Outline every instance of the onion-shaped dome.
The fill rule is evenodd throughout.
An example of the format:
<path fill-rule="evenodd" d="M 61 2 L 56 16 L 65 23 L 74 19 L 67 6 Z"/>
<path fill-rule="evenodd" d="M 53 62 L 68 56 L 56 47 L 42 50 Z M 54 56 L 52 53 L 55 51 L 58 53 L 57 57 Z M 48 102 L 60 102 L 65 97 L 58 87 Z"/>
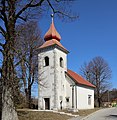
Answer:
<path fill-rule="evenodd" d="M 44 37 L 45 42 L 46 41 L 50 40 L 55 39 L 58 41 L 60 41 L 61 37 L 59 33 L 57 31 L 54 25 L 53 19 L 49 29 L 46 33 Z"/>

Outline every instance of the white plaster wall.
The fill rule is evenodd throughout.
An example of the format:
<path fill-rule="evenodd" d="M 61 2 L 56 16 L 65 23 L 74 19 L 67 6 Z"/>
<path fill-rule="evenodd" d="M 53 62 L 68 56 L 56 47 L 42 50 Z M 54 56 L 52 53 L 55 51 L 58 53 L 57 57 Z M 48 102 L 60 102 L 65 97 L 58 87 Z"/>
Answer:
<path fill-rule="evenodd" d="M 64 109 L 66 106 L 66 97 L 65 99 L 66 95 L 66 84 L 65 71 L 67 71 L 67 54 L 63 52 L 56 48 L 55 51 L 56 49 L 57 56 L 58 70 L 57 68 L 58 72 L 58 108 L 59 110 L 61 106 L 60 105 L 61 100 L 62 102 L 62 108 Z M 63 64 L 64 62 L 63 66 L 63 67 L 64 68 L 60 67 L 60 57 L 64 58 L 63 59 Z"/>
<path fill-rule="evenodd" d="M 53 106 L 54 92 L 53 90 L 54 86 L 53 87 L 54 79 L 54 70 L 53 66 L 54 68 L 53 59 L 53 50 L 49 49 L 48 51 L 45 51 L 39 54 L 38 57 L 38 63 L 39 61 L 38 69 L 39 73 L 38 74 L 39 76 L 38 77 L 40 81 L 39 88 L 39 100 L 38 102 L 40 109 L 45 109 L 45 103 L 44 98 L 50 98 L 50 108 L 51 110 Z M 44 63 L 44 59 L 47 55 L 49 58 L 49 66 L 46 66 L 45 68 Z"/>
<path fill-rule="evenodd" d="M 78 101 L 77 106 L 78 104 L 78 109 L 93 109 L 94 107 L 94 89 L 93 88 L 85 87 L 81 86 L 83 87 L 79 86 L 77 88 L 78 99 L 77 97 L 78 100 L 77 103 Z M 91 105 L 88 105 L 88 95 L 91 95 Z"/>
<path fill-rule="evenodd" d="M 66 102 L 66 108 L 72 108 L 72 87 L 70 85 L 74 84 L 73 83 L 70 78 L 66 76 L 66 97 L 69 97 L 69 102 Z"/>
<path fill-rule="evenodd" d="M 70 99 L 69 103 L 69 107 L 66 108 L 72 108 L 72 87 L 69 85 L 74 85 L 74 106 L 75 109 L 93 109 L 94 107 L 94 89 L 89 87 L 81 86 L 76 85 L 75 84 L 75 83 L 70 77 L 66 76 L 66 96 L 69 97 L 69 101 Z M 88 105 L 88 95 L 91 95 L 91 105 Z"/>
<path fill-rule="evenodd" d="M 57 106 L 58 108 L 56 109 L 60 109 L 60 103 L 62 100 L 62 107 L 65 108 L 65 103 L 66 89 L 65 72 L 67 69 L 67 61 L 66 57 L 67 57 L 66 53 L 65 53 L 60 50 L 56 48 L 52 49 L 51 48 L 49 49 L 48 50 L 43 52 L 38 55 L 39 65 L 38 69 L 39 73 L 39 79 L 41 84 L 45 86 L 40 86 L 39 84 L 39 99 L 38 103 L 40 107 L 40 109 L 44 109 L 45 107 L 44 98 L 50 98 L 50 109 L 53 109 L 54 105 L 54 80 L 55 78 L 54 79 L 55 69 L 56 69 L 56 73 L 57 87 L 58 99 L 57 97 L 58 102 L 57 100 Z M 49 58 L 49 66 L 44 67 L 44 59 L 47 55 Z M 60 66 L 60 57 L 62 57 L 64 62 L 63 68 L 61 67 Z M 54 59 L 57 59 L 55 60 L 56 62 L 56 68 L 54 68 L 55 67 L 54 64 Z M 54 58 L 54 55 L 56 51 L 56 58 Z"/>
<path fill-rule="evenodd" d="M 67 54 L 60 50 L 56 48 L 55 47 L 56 54 L 57 52 L 57 59 L 58 57 L 57 61 L 58 59 L 57 63 L 61 62 L 59 60 L 60 57 L 62 57 L 64 62 L 64 66 L 63 70 L 66 71 L 67 71 Z M 59 67 L 59 71 L 61 69 L 60 65 Z"/>
<path fill-rule="evenodd" d="M 39 78 L 39 83 L 40 81 L 39 87 L 39 97 L 38 104 L 40 108 L 41 109 L 45 109 L 45 105 L 44 98 L 50 98 L 50 109 L 53 109 L 54 107 L 54 98 L 55 93 L 54 88 L 55 71 L 56 73 L 56 80 L 57 86 L 56 84 L 57 90 L 57 109 L 60 109 L 60 103 L 62 100 L 62 108 L 72 108 L 72 88 L 73 87 L 69 86 L 75 84 L 73 80 L 69 77 L 65 77 L 65 71 L 67 71 L 67 54 L 60 50 L 56 48 L 52 49 L 51 48 L 46 51 L 39 53 L 38 58 L 39 66 L 38 64 Z M 94 91 L 92 88 L 86 87 L 77 86 L 75 90 L 75 86 L 74 88 L 74 105 L 76 109 L 76 105 L 77 105 L 77 109 L 89 109 L 94 108 Z M 45 57 L 48 56 L 49 58 L 49 66 L 44 67 L 44 57 Z M 88 105 L 88 95 L 92 95 L 91 105 Z M 61 67 L 60 66 L 60 57 L 62 57 L 64 62 L 63 68 Z M 69 97 L 69 102 L 66 102 L 66 97 Z M 77 93 L 77 104 L 76 101 L 76 91 Z M 56 68 L 54 68 L 55 66 L 54 62 L 56 62 Z M 56 54 L 56 59 L 55 56 L 55 52 Z M 40 85 L 41 83 L 43 86 Z"/>

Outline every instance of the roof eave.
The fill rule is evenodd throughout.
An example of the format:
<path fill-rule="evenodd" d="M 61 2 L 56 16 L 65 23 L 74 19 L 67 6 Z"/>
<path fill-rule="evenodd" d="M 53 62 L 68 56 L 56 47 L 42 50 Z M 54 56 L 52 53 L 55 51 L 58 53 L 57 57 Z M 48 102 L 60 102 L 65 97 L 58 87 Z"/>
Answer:
<path fill-rule="evenodd" d="M 41 47 L 37 50 L 40 52 L 42 50 L 46 49 L 44 48 L 54 47 L 59 49 L 67 54 L 70 52 L 68 50 L 63 48 L 56 44 L 54 44 L 52 45 L 46 46 L 41 48 Z"/>
<path fill-rule="evenodd" d="M 68 72 L 65 72 L 70 78 L 74 80 L 75 84 L 80 85 L 86 86 L 92 88 L 94 88 L 95 90 L 96 86 L 92 85 L 92 86 L 84 84 L 78 83 L 71 75 L 70 76 Z"/>

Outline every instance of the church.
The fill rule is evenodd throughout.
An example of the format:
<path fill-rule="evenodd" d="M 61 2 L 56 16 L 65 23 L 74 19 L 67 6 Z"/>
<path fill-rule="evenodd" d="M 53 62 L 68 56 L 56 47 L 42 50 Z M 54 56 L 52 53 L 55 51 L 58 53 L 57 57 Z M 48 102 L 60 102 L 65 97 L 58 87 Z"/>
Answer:
<path fill-rule="evenodd" d="M 53 110 L 70 109 L 74 110 L 87 109 L 93 109 L 94 107 L 94 92 L 95 86 L 93 85 L 89 82 L 76 73 L 71 70 L 70 71 L 67 67 L 67 56 L 69 52 L 60 42 L 61 38 L 60 34 L 57 31 L 54 25 L 54 22 L 52 18 L 52 22 L 49 29 L 45 35 L 44 38 L 45 41 L 43 45 L 39 47 L 38 54 L 38 76 L 39 81 L 38 90 L 38 109 L 41 110 Z"/>

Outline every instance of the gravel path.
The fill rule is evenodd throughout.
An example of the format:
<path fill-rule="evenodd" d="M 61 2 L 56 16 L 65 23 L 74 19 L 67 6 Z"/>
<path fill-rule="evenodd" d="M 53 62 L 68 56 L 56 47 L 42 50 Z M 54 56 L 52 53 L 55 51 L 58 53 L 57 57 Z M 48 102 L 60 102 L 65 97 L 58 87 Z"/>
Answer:
<path fill-rule="evenodd" d="M 81 117 L 81 116 L 75 118 L 69 119 L 72 120 L 117 120 L 117 108 L 104 108 L 106 109 L 102 109 L 91 114 L 85 117 Z"/>

